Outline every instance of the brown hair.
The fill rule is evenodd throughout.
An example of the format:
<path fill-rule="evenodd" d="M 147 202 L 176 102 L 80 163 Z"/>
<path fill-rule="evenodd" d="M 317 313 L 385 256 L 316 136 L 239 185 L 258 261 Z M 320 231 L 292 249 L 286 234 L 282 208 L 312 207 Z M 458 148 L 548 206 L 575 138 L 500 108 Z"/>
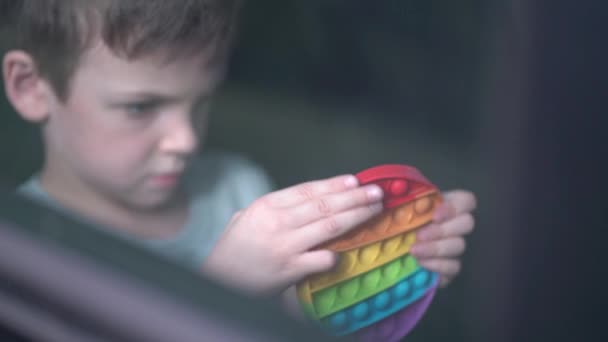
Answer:
<path fill-rule="evenodd" d="M 3 41 L 8 44 L 3 48 L 22 50 L 30 54 L 36 62 L 40 73 L 49 80 L 60 98 L 65 100 L 69 93 L 69 82 L 81 55 L 91 43 L 93 37 L 100 37 L 111 50 L 118 55 L 131 59 L 162 49 L 168 53 L 170 58 L 189 53 L 199 52 L 211 47 L 214 55 L 214 60 L 225 60 L 235 27 L 236 17 L 241 4 L 241 0 L 43 0 L 0 0 L 0 23 L 4 23 Z"/>

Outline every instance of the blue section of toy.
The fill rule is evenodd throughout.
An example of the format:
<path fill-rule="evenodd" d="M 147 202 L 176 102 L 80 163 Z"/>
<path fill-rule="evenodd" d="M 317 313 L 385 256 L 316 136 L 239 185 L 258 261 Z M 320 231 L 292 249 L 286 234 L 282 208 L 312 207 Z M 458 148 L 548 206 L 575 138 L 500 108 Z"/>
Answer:
<path fill-rule="evenodd" d="M 429 290 L 434 287 L 438 279 L 438 275 L 421 268 L 419 271 L 404 279 L 392 287 L 366 300 L 353 305 L 321 320 L 322 327 L 331 334 L 339 336 L 351 333 L 375 323 L 395 313 L 420 299 Z"/>

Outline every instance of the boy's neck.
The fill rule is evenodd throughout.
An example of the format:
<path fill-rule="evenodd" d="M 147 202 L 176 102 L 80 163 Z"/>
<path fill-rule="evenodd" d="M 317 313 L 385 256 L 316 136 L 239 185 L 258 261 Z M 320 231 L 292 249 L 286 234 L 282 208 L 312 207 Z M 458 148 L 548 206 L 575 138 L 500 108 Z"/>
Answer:
<path fill-rule="evenodd" d="M 47 193 L 62 206 L 73 211 L 77 214 L 105 226 L 111 227 L 125 233 L 138 237 L 136 238 L 162 240 L 172 238 L 177 235 L 187 221 L 188 213 L 188 201 L 186 196 L 181 193 L 176 196 L 177 200 L 173 201 L 172 205 L 158 210 L 141 211 L 119 205 L 102 196 L 97 195 L 75 177 L 71 177 L 68 172 L 54 172 L 49 166 L 45 166 L 40 175 L 40 184 Z"/>

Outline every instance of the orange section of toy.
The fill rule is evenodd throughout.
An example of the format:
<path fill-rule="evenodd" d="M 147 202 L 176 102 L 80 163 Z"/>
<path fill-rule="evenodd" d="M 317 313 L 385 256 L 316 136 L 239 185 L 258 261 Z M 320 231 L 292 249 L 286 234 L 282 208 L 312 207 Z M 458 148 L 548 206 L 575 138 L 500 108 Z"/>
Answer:
<path fill-rule="evenodd" d="M 420 195 L 415 199 L 391 210 L 387 210 L 375 218 L 363 224 L 348 234 L 326 244 L 320 246 L 319 249 L 329 249 L 338 252 L 349 250 L 389 238 L 414 229 L 430 222 L 435 208 L 441 204 L 442 200 L 440 195 L 437 190 L 432 190 Z"/>

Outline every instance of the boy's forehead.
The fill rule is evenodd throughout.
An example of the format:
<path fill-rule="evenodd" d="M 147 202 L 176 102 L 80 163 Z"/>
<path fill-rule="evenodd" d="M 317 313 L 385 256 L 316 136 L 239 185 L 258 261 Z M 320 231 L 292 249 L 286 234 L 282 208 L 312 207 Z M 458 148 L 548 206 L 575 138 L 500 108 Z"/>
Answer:
<path fill-rule="evenodd" d="M 224 72 L 224 64 L 211 62 L 212 53 L 203 50 L 198 53 L 185 55 L 174 54 L 170 51 L 161 49 L 152 53 L 146 54 L 134 59 L 130 59 L 116 54 L 100 41 L 92 46 L 83 53 L 76 72 L 80 73 L 89 78 L 98 78 L 127 86 L 130 84 L 135 86 L 139 84 L 151 86 L 174 86 L 178 83 L 187 86 L 195 86 L 212 89 L 222 80 Z"/>

